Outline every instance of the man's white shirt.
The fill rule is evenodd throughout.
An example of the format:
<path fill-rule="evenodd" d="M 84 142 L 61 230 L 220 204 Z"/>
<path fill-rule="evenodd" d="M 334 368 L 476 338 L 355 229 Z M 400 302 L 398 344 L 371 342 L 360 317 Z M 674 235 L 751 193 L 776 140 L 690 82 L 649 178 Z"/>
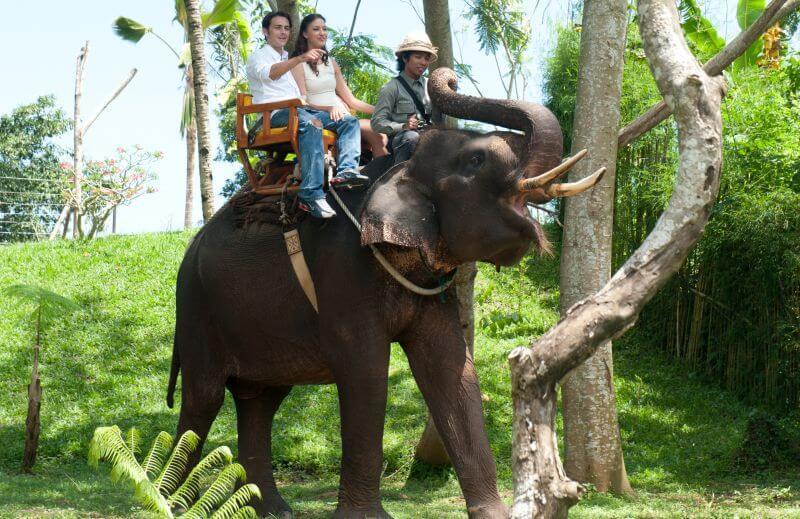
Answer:
<path fill-rule="evenodd" d="M 250 91 L 253 96 L 253 104 L 273 102 L 302 97 L 291 71 L 287 72 L 275 80 L 270 79 L 269 75 L 272 65 L 288 59 L 288 53 L 284 50 L 279 54 L 270 44 L 265 46 L 251 53 L 247 60 L 246 69 Z"/>

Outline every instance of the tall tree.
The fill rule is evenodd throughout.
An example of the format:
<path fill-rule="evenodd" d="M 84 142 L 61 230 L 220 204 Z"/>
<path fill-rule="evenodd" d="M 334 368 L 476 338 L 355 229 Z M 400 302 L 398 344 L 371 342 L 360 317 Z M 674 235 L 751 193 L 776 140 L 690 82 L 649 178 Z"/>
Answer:
<path fill-rule="evenodd" d="M 564 316 L 575 304 L 603 287 L 610 278 L 612 262 L 612 240 L 615 174 L 623 65 L 627 23 L 628 0 L 585 0 L 580 50 L 578 86 L 572 143 L 572 153 L 585 148 L 589 150 L 589 156 L 570 172 L 570 182 L 579 181 L 603 165 L 607 168 L 606 176 L 592 191 L 566 200 L 564 232 L 561 261 L 561 309 Z M 612 344 L 608 340 L 598 348 L 596 353 L 566 377 L 562 384 L 565 448 L 565 467 L 568 475 L 575 480 L 593 483 L 599 491 L 631 492 L 625 469 L 617 420 L 613 378 Z"/>
<path fill-rule="evenodd" d="M 454 62 L 448 0 L 424 0 L 423 4 L 426 31 L 434 46 L 438 47 L 438 60 L 431 65 L 431 71 L 439 67 L 454 68 Z M 474 354 L 474 311 L 473 304 L 474 282 L 477 271 L 475 263 L 470 263 L 461 266 L 454 282 L 459 303 L 459 315 L 469 351 Z M 415 450 L 416 458 L 427 463 L 435 465 L 443 465 L 451 463 L 447 453 L 429 414 L 426 426 Z M 439 121 L 449 127 L 456 127 L 456 120 L 437 114 Z"/>
<path fill-rule="evenodd" d="M 285 12 L 290 15 L 292 29 L 290 38 L 285 48 L 291 53 L 294 47 L 299 32 L 300 18 L 300 0 L 276 0 L 277 10 Z"/>
<path fill-rule="evenodd" d="M 195 117 L 198 133 L 198 140 L 201 199 L 204 222 L 208 222 L 214 213 L 214 201 L 213 180 L 211 166 L 211 151 L 212 147 L 210 130 L 208 98 L 208 85 L 204 44 L 204 33 L 200 9 L 199 0 L 185 0 L 186 13 L 194 83 L 193 87 L 194 93 Z"/>
<path fill-rule="evenodd" d="M 78 238 L 85 236 L 82 226 L 83 199 L 82 193 L 83 169 L 83 146 L 85 134 L 100 115 L 117 96 L 126 88 L 137 72 L 135 68 L 131 70 L 128 76 L 123 80 L 118 88 L 107 98 L 99 109 L 84 123 L 81 116 L 82 105 L 81 107 L 84 74 L 89 52 L 89 41 L 86 41 L 77 58 L 76 74 L 74 96 L 73 137 L 73 173 L 74 186 L 71 202 L 73 206 L 73 237 Z"/>
<path fill-rule="evenodd" d="M 454 62 L 448 0 L 423 0 L 426 31 L 430 38 L 434 46 L 438 47 L 438 60 L 431 65 L 431 71 L 441 67 L 454 68 Z"/>
<path fill-rule="evenodd" d="M 644 243 L 600 291 L 573 307 L 557 325 L 533 343 L 531 348 L 516 348 L 510 355 L 514 404 L 513 448 L 514 464 L 514 505 L 510 516 L 514 519 L 552 517 L 566 517 L 569 507 L 577 501 L 584 489 L 563 475 L 555 433 L 555 384 L 558 379 L 588 357 L 602 344 L 633 326 L 643 307 L 679 268 L 702 234 L 719 187 L 722 135 L 720 104 L 724 89 L 723 80 L 707 76 L 690 52 L 682 36 L 674 0 L 638 0 L 639 24 L 647 57 L 661 93 L 675 111 L 679 137 L 680 164 L 669 205 Z"/>
<path fill-rule="evenodd" d="M 0 242 L 30 240 L 46 236 L 56 220 L 62 205 L 62 188 L 64 181 L 59 161 L 66 151 L 54 143 L 53 139 L 66 132 L 70 125 L 70 121 L 61 109 L 57 108 L 53 96 L 41 96 L 31 103 L 16 107 L 8 114 L 0 115 L 0 201 Z M 68 207 L 62 213 L 65 218 Z"/>

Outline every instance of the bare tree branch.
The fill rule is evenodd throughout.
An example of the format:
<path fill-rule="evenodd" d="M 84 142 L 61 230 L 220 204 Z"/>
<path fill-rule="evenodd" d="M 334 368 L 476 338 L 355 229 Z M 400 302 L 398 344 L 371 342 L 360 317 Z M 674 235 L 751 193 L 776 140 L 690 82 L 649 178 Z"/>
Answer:
<path fill-rule="evenodd" d="M 753 44 L 764 32 L 766 28 L 789 15 L 800 6 L 800 0 L 773 0 L 764 10 L 757 20 L 730 42 L 716 55 L 703 66 L 703 70 L 710 76 L 716 76 L 729 66 Z M 652 107 L 627 126 L 619 131 L 619 147 L 622 148 L 653 128 L 668 117 L 672 112 L 662 100 Z"/>
<path fill-rule="evenodd" d="M 80 123 L 81 105 L 84 73 L 89 51 L 89 41 L 87 40 L 84 46 L 81 50 L 77 59 L 74 98 L 73 133 L 73 171 L 75 191 L 75 201 L 73 207 L 73 237 L 78 239 L 82 234 L 81 214 L 82 198 L 82 190 L 83 134 L 80 128 Z"/>
<path fill-rule="evenodd" d="M 133 68 L 130 72 L 126 79 L 124 79 L 117 89 L 113 92 L 105 102 L 88 121 L 83 126 L 79 131 L 84 135 L 88 129 L 105 109 L 121 92 L 130 82 L 137 73 L 137 69 Z"/>
<path fill-rule="evenodd" d="M 567 478 L 562 468 L 555 436 L 556 383 L 567 373 L 590 356 L 600 344 L 621 335 L 634 324 L 642 308 L 679 268 L 702 234 L 718 191 L 721 162 L 722 125 L 720 108 L 724 87 L 722 80 L 705 73 L 690 52 L 683 37 L 674 0 L 639 0 L 639 25 L 646 53 L 660 91 L 675 112 L 679 133 L 680 162 L 671 201 L 652 232 L 626 263 L 597 294 L 579 302 L 569 309 L 564 319 L 527 348 L 517 347 L 510 355 L 514 412 L 513 436 L 514 502 L 512 517 L 519 518 L 565 516 L 568 509 L 580 497 L 582 490 L 579 484 Z"/>
<path fill-rule="evenodd" d="M 356 22 L 359 9 L 360 8 L 361 0 L 358 0 L 355 8 L 348 36 L 346 42 L 345 46 L 348 47 L 351 45 L 352 38 Z"/>

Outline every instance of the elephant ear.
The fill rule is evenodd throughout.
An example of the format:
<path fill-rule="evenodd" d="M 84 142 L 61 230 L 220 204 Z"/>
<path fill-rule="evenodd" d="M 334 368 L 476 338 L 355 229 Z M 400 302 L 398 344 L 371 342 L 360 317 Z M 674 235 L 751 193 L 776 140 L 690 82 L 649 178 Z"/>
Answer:
<path fill-rule="evenodd" d="M 360 216 L 362 245 L 385 243 L 411 248 L 419 248 L 429 265 L 435 262 L 439 241 L 439 231 L 433 203 L 429 195 L 429 189 L 408 174 L 408 162 L 403 162 L 390 169 L 375 182 L 368 193 Z"/>

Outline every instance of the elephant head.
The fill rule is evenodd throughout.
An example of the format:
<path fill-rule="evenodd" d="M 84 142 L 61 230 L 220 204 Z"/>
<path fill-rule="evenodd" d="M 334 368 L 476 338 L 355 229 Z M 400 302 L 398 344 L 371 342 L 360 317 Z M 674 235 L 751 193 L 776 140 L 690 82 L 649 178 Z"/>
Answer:
<path fill-rule="evenodd" d="M 419 249 L 429 266 L 451 266 L 470 261 L 487 261 L 499 267 L 517 263 L 531 246 L 547 251 L 549 246 L 538 222 L 531 218 L 527 203 L 543 203 L 559 196 L 568 196 L 592 187 L 602 176 L 602 170 L 576 184 L 555 183 L 585 152 L 561 163 L 563 147 L 561 129 L 554 115 L 543 106 L 525 102 L 476 98 L 455 93 L 456 75 L 451 69 L 441 68 L 432 73 L 428 87 L 433 103 L 448 115 L 497 125 L 519 131 L 497 131 L 484 133 L 462 130 L 433 129 L 423 132 L 415 153 L 409 161 L 396 165 L 374 183 L 361 212 L 362 244 L 385 243 Z"/>

